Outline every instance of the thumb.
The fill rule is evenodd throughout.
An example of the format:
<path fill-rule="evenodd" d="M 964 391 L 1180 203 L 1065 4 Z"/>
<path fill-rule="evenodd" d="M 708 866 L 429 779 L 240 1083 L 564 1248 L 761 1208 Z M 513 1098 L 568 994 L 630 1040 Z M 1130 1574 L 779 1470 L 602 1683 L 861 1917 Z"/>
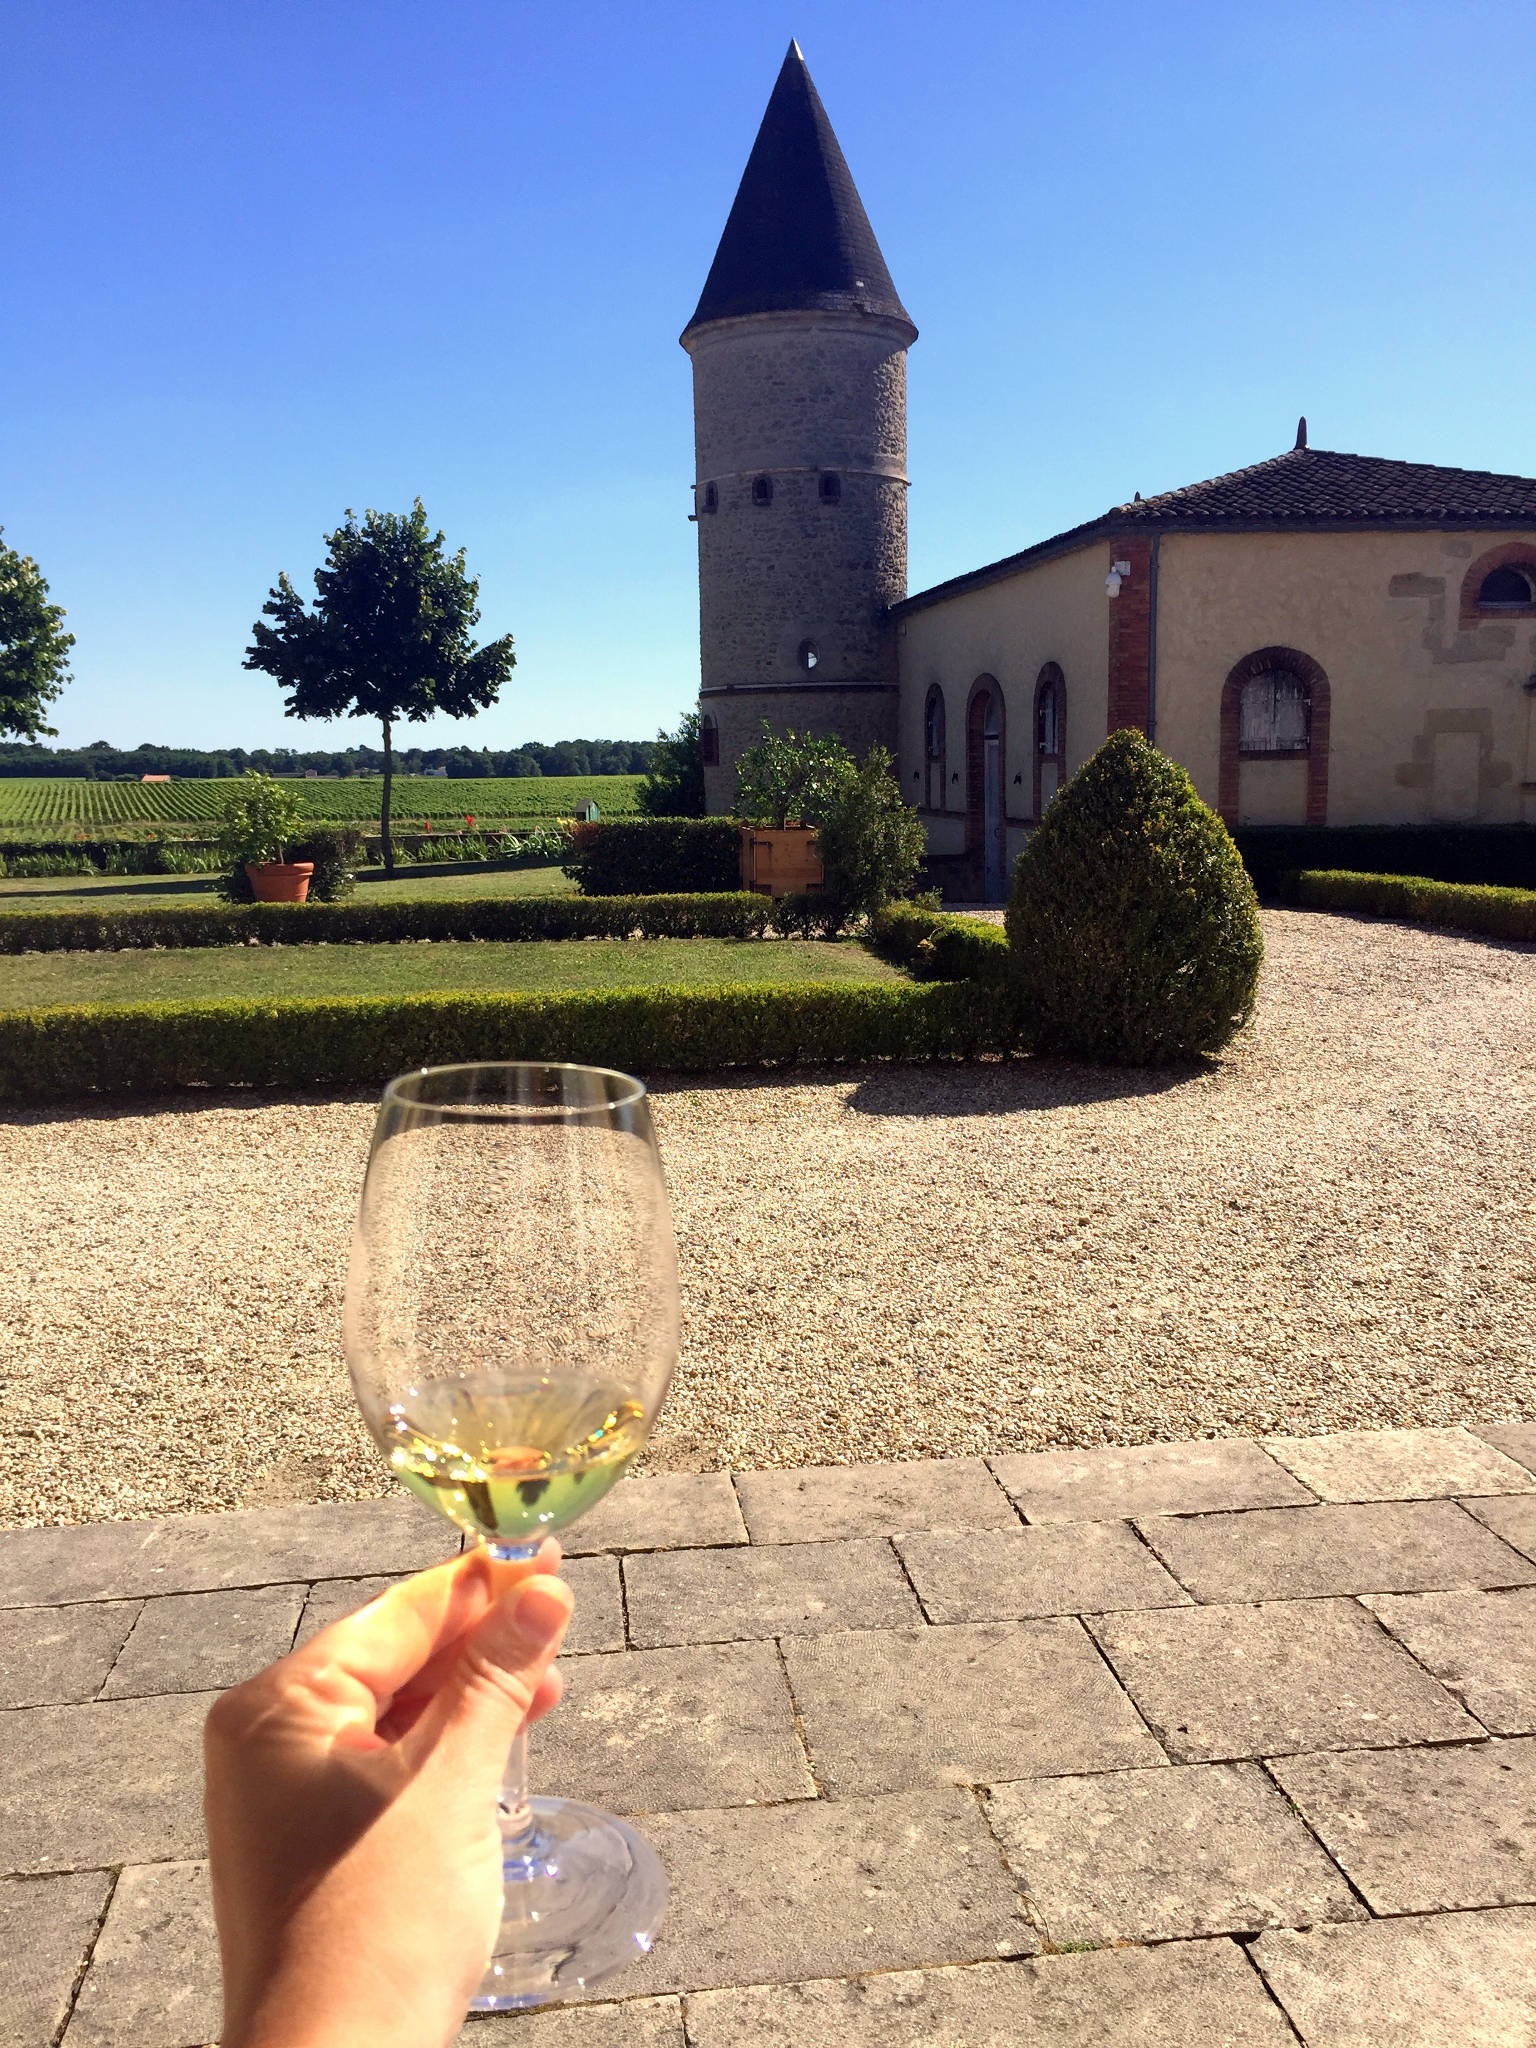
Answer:
<path fill-rule="evenodd" d="M 568 1585 L 554 1576 L 536 1575 L 520 1582 L 501 1598 L 466 1637 L 435 1698 L 412 1734 L 426 1750 L 437 1752 L 455 1773 L 484 1772 L 492 1782 L 499 1782 L 509 1746 L 526 1721 L 540 1683 L 553 1664 L 571 1617 L 573 1602 Z"/>

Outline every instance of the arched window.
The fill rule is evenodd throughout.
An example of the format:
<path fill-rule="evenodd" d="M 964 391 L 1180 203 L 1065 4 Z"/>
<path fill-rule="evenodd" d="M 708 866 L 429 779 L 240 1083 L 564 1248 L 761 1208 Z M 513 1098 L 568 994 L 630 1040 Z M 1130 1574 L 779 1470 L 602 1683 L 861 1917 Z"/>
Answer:
<path fill-rule="evenodd" d="M 1536 602 L 1536 572 L 1521 565 L 1509 564 L 1497 567 L 1482 580 L 1478 594 L 1479 607 L 1529 607 Z"/>
<path fill-rule="evenodd" d="M 1481 621 L 1506 620 L 1511 616 L 1536 617 L 1536 549 L 1528 540 L 1501 544 L 1484 552 L 1469 564 L 1461 585 L 1459 622 L 1462 628 L 1475 628 Z"/>
<path fill-rule="evenodd" d="M 1302 787 L 1295 790 L 1295 801 L 1305 814 L 1294 821 L 1319 826 L 1327 823 L 1331 692 L 1325 671 L 1312 657 L 1296 649 L 1276 646 L 1256 650 L 1231 668 L 1220 695 L 1218 809 L 1229 826 L 1239 823 L 1243 761 L 1301 760 L 1306 764 Z M 1247 802 L 1267 787 L 1274 793 L 1267 771 L 1255 766 Z M 1279 817 L 1265 822 L 1288 822 Z"/>
<path fill-rule="evenodd" d="M 1311 720 L 1311 692 L 1304 677 L 1291 668 L 1282 665 L 1259 670 L 1249 675 L 1242 684 L 1239 708 L 1238 752 L 1240 756 L 1298 755 L 1308 751 Z"/>
<path fill-rule="evenodd" d="M 702 500 L 702 509 L 707 513 L 712 514 L 717 512 L 719 500 L 718 487 L 715 482 L 711 481 L 705 484 Z"/>
<path fill-rule="evenodd" d="M 752 486 L 752 501 L 754 505 L 764 507 L 771 505 L 773 498 L 773 481 L 768 475 L 760 475 L 754 478 Z"/>
<path fill-rule="evenodd" d="M 1055 796 L 1066 775 L 1066 685 L 1062 669 L 1054 662 L 1048 662 L 1040 669 L 1035 690 L 1033 789 L 1033 816 L 1038 820 Z"/>
<path fill-rule="evenodd" d="M 819 478 L 819 498 L 823 504 L 837 504 L 841 497 L 841 479 L 838 474 L 830 472 L 822 472 Z"/>
<path fill-rule="evenodd" d="M 944 809 L 946 778 L 946 717 L 944 696 L 941 688 L 935 684 L 928 692 L 924 720 L 924 798 L 928 809 Z"/>
<path fill-rule="evenodd" d="M 798 664 L 805 672 L 813 671 L 819 666 L 820 656 L 817 644 L 808 639 L 800 643 L 797 655 Z"/>
<path fill-rule="evenodd" d="M 717 723 L 711 714 L 706 713 L 701 717 L 700 732 L 701 755 L 704 766 L 719 766 L 719 737 Z"/>

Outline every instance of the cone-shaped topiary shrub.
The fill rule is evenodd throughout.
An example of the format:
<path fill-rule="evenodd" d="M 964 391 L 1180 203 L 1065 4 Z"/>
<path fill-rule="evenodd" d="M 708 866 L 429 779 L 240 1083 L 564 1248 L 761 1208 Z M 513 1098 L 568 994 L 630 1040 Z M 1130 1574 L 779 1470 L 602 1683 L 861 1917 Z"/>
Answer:
<path fill-rule="evenodd" d="M 1188 775 L 1135 730 L 1117 730 L 1060 792 L 1018 862 L 1007 922 L 1012 966 L 1027 1032 L 1035 1048 L 1113 1064 L 1159 1064 L 1219 1050 L 1251 1016 L 1263 953 L 1256 895 L 1222 821 L 1200 800 Z"/>

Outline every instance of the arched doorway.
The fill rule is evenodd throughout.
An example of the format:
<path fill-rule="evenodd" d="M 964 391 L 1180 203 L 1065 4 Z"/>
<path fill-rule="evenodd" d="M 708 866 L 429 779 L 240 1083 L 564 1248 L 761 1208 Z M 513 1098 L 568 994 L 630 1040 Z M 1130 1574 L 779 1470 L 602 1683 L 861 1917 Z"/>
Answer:
<path fill-rule="evenodd" d="M 1006 826 L 1004 796 L 1004 701 L 996 678 L 984 674 L 973 686 L 967 713 L 967 777 L 966 844 L 973 861 L 984 902 L 1002 902 L 1006 892 Z"/>

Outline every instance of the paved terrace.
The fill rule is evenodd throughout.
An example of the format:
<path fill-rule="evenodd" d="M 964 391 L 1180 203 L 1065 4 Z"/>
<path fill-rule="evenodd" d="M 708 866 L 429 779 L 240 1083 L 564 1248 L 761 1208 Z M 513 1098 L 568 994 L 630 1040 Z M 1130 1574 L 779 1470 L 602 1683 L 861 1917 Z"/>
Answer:
<path fill-rule="evenodd" d="M 1536 2021 L 1536 1424 L 1074 1451 L 869 1467 L 661 1477 L 628 1482 L 570 1536 L 577 1608 L 568 1702 L 534 1742 L 536 1782 L 638 1814 L 673 1876 L 673 1909 L 652 1956 L 590 2006 L 468 2023 L 471 2048 L 1186 2048 L 1530 2048 Z M 217 2036 L 219 2004 L 199 1813 L 199 1725 L 213 1695 L 399 1575 L 443 1556 L 453 1533 L 406 1500 L 11 1532 L 0 1543 L 0 2040 L 10 2048 L 192 2048 Z"/>

